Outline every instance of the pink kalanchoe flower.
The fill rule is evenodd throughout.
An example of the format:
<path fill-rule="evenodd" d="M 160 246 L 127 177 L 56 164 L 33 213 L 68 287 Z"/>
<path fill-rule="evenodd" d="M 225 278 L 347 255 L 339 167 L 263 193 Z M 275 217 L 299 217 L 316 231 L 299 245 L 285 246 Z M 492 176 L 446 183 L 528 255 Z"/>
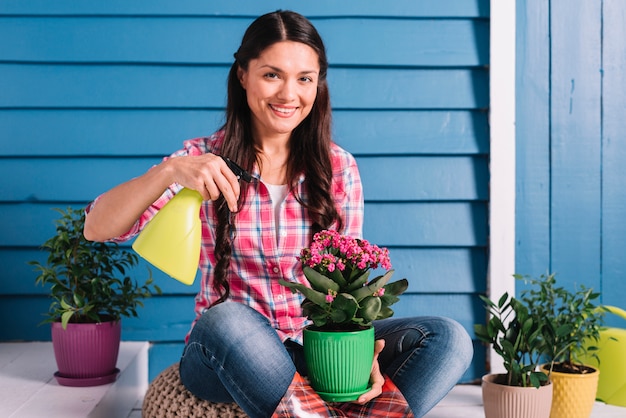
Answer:
<path fill-rule="evenodd" d="M 369 326 L 375 318 L 389 317 L 394 312 L 386 307 L 396 302 L 395 296 L 406 290 L 408 283 L 404 278 L 398 286 L 388 287 L 394 295 L 386 295 L 386 288 L 378 288 L 388 281 L 392 273 L 388 250 L 377 246 L 366 240 L 344 235 L 332 230 L 325 230 L 315 234 L 309 247 L 302 249 L 298 258 L 302 265 L 304 275 L 309 284 L 280 281 L 284 285 L 289 287 L 294 291 L 300 291 L 305 297 L 302 307 L 304 315 L 321 329 L 344 330 Z M 375 304 L 369 305 L 367 309 L 360 309 L 356 297 L 362 298 L 368 294 L 380 298 Z M 372 284 L 369 270 L 384 267 L 389 272 L 376 278 L 382 282 L 377 286 Z M 368 287 L 364 295 L 362 287 Z"/>
<path fill-rule="evenodd" d="M 346 270 L 345 269 L 345 265 L 344 261 L 340 259 L 340 260 L 337 261 L 336 266 L 340 271 Z"/>
<path fill-rule="evenodd" d="M 374 269 L 381 266 L 387 270 L 391 269 L 388 250 L 377 246 L 364 239 L 358 239 L 348 236 L 344 236 L 334 230 L 325 230 L 316 234 L 310 247 L 302 250 L 299 259 L 304 265 L 312 268 L 323 274 L 339 271 L 346 275 L 347 279 L 357 277 L 368 269 Z"/>

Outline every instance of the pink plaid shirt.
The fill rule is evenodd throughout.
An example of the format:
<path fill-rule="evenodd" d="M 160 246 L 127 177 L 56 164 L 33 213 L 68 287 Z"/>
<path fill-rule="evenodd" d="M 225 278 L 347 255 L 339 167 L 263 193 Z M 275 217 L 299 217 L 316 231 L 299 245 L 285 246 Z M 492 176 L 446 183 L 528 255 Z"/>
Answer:
<path fill-rule="evenodd" d="M 303 298 L 278 283 L 279 278 L 307 284 L 297 257 L 302 249 L 310 244 L 310 220 L 306 211 L 290 192 L 280 207 L 280 223 L 277 231 L 270 194 L 262 181 L 254 181 L 249 184 L 242 181 L 242 187 L 248 187 L 246 203 L 234 216 L 236 235 L 233 242 L 231 265 L 228 274 L 231 301 L 247 304 L 268 318 L 282 340 L 292 339 L 301 343 L 301 329 L 309 323 L 302 315 L 300 305 Z M 333 173 L 332 192 L 336 206 L 344 222 L 344 233 L 356 237 L 362 237 L 363 209 L 364 205 L 361 181 L 354 156 L 333 143 L 331 150 L 331 156 Z M 214 255 L 216 216 L 213 205 L 211 201 L 203 203 L 200 214 L 203 226 L 201 255 L 199 265 L 202 274 L 200 290 L 195 299 L 196 320 L 220 296 L 212 290 L 213 273 L 216 262 Z M 219 154 L 224 132 L 217 132 L 211 136 L 184 141 L 184 148 L 165 158 L 210 153 Z M 115 239 L 115 241 L 125 241 L 138 234 L 146 223 L 182 188 L 175 183 L 149 208 L 126 234 Z M 300 177 L 297 192 L 305 202 L 308 196 L 303 186 L 304 176 Z M 253 177 L 259 178 L 258 166 L 252 173 Z"/>

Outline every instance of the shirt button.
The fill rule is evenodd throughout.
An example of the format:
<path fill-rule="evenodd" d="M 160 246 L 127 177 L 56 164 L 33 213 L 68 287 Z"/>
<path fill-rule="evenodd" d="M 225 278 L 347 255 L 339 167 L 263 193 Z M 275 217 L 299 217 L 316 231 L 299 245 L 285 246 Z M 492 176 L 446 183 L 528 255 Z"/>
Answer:
<path fill-rule="evenodd" d="M 283 230 L 282 232 L 281 230 L 281 235 L 282 237 L 286 237 L 287 235 L 287 231 Z"/>
<path fill-rule="evenodd" d="M 275 273 L 279 273 L 280 270 L 279 267 L 275 266 L 276 267 L 273 267 L 272 271 Z"/>
<path fill-rule="evenodd" d="M 282 301 L 284 298 L 284 296 L 282 295 L 277 295 L 276 298 L 277 300 Z"/>

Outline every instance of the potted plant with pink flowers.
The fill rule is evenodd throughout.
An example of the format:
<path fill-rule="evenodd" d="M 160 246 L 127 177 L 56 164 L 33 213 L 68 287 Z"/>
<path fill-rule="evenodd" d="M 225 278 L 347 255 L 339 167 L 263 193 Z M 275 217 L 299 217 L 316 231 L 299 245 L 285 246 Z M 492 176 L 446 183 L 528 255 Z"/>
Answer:
<path fill-rule="evenodd" d="M 351 401 L 367 391 L 374 350 L 374 336 L 373 321 L 390 317 L 395 313 L 389 306 L 399 301 L 399 296 L 409 287 L 406 279 L 390 282 L 393 273 L 388 250 L 370 243 L 366 240 L 350 237 L 331 230 L 325 230 L 316 234 L 309 247 L 302 249 L 299 259 L 303 266 L 303 272 L 309 285 L 281 280 L 281 284 L 288 287 L 294 292 L 300 292 L 305 298 L 302 303 L 303 314 L 313 322 L 303 332 L 305 360 L 309 369 L 309 377 L 312 387 L 327 401 Z M 382 268 L 384 273 L 370 280 L 371 270 Z M 337 376 L 328 376 L 325 372 L 334 372 Z"/>

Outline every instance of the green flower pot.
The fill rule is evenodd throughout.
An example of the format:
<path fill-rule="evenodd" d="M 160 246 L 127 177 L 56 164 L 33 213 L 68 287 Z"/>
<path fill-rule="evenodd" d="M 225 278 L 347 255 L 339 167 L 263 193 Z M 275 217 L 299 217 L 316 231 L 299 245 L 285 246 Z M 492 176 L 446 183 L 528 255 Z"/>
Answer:
<path fill-rule="evenodd" d="M 311 385 L 326 402 L 341 402 L 354 401 L 362 394 L 369 390 L 369 381 L 373 359 L 374 349 L 374 329 L 371 327 L 364 330 L 344 332 L 338 331 L 321 331 L 309 328 L 305 328 L 303 332 L 305 360 L 307 364 Z"/>

